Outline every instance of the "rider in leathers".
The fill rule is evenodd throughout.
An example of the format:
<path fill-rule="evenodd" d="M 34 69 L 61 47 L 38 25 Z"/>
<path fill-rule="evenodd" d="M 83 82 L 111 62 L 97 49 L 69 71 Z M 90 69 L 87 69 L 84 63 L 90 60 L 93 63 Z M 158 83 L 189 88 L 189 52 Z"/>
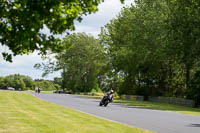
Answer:
<path fill-rule="evenodd" d="M 105 96 L 107 96 L 109 100 L 109 102 L 112 102 L 114 97 L 114 91 L 112 90 L 108 92 L 107 92 Z"/>

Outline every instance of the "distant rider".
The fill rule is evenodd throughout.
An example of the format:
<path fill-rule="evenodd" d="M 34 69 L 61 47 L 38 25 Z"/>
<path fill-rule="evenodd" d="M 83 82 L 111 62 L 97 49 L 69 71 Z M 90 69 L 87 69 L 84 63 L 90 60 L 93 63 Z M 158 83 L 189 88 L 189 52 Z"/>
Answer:
<path fill-rule="evenodd" d="M 107 92 L 105 96 L 107 96 L 110 102 L 112 102 L 114 97 L 114 91 L 113 90 L 109 90 L 111 91 Z"/>

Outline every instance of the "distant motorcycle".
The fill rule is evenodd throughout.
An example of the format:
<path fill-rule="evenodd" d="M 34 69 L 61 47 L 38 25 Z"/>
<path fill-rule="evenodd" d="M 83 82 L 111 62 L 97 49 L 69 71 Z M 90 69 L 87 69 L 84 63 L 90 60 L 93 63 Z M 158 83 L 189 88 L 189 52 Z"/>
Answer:
<path fill-rule="evenodd" d="M 105 95 L 104 95 L 99 104 L 99 106 L 103 106 L 102 105 L 106 107 L 108 104 L 109 103 L 113 101 L 113 99 L 114 95 L 112 94 L 107 94 Z"/>
<path fill-rule="evenodd" d="M 41 90 L 40 88 L 36 88 L 35 91 L 35 92 L 39 94 Z"/>

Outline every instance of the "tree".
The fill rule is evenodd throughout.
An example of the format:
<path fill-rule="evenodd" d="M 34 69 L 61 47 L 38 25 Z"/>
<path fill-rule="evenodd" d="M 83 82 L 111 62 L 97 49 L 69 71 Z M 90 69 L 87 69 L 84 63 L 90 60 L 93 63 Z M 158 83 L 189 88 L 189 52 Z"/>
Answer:
<path fill-rule="evenodd" d="M 169 0 L 165 1 L 155 0 L 135 0 L 135 5 L 129 8 L 124 8 L 119 15 L 102 29 L 100 36 L 103 44 L 106 44 L 109 49 L 109 54 L 111 58 L 112 65 L 116 72 L 124 73 L 124 77 L 121 88 L 121 93 L 128 93 L 144 95 L 150 95 L 184 97 L 189 82 L 195 73 L 199 68 L 199 54 L 200 50 L 199 39 L 199 35 L 200 31 L 198 23 L 200 23 L 200 15 L 199 0 Z"/>
<path fill-rule="evenodd" d="M 116 72 L 120 72 L 123 73 L 124 79 L 121 88 L 122 89 L 121 93 L 126 93 L 132 94 L 141 92 L 140 95 L 146 95 L 151 93 L 155 94 L 160 92 L 151 89 L 155 87 L 153 85 L 161 70 L 161 66 L 166 60 L 165 54 L 163 51 L 165 47 L 165 42 L 161 40 L 163 39 L 166 31 L 162 29 L 163 23 L 166 19 L 163 10 L 165 10 L 166 5 L 158 1 L 154 1 L 154 4 L 148 3 L 143 2 L 145 1 L 136 1 L 136 5 L 129 8 L 124 8 L 118 16 L 117 19 L 113 20 L 103 28 L 100 37 L 103 43 L 108 45 L 109 50 L 109 54 L 111 58 L 112 65 Z"/>
<path fill-rule="evenodd" d="M 197 71 L 195 74 L 195 75 L 191 81 L 189 82 L 189 86 L 187 87 L 189 87 L 186 93 L 186 97 L 189 99 L 191 99 L 195 101 L 195 106 L 197 106 L 197 108 L 200 104 L 200 71 Z"/>
<path fill-rule="evenodd" d="M 15 79 L 13 82 L 13 87 L 17 90 L 21 90 L 19 89 L 24 90 L 26 89 L 26 86 L 22 79 Z"/>
<path fill-rule="evenodd" d="M 21 78 L 25 84 L 27 90 L 34 90 L 35 89 L 34 86 L 34 82 L 31 77 L 27 76 L 25 76 L 21 75 Z"/>
<path fill-rule="evenodd" d="M 168 27 L 169 33 L 168 39 L 169 37 L 170 42 L 168 46 L 170 49 L 170 54 L 178 58 L 177 61 L 180 63 L 184 64 L 185 78 L 185 84 L 188 89 L 188 85 L 191 79 L 194 75 L 196 73 L 191 73 L 193 68 L 194 69 L 196 68 L 194 67 L 199 67 L 197 62 L 198 62 L 200 55 L 199 57 L 200 47 L 200 41 L 199 37 L 200 33 L 200 25 L 199 27 L 200 19 L 200 2 L 197 0 L 178 0 L 172 1 L 174 0 L 169 0 L 168 4 L 170 9 L 169 16 L 169 23 Z"/>
<path fill-rule="evenodd" d="M 5 77 L 3 83 L 4 81 L 5 89 L 7 89 L 7 87 L 14 87 L 17 91 L 20 87 L 23 91 L 24 90 L 26 89 L 26 85 L 23 80 L 23 78 L 24 76 L 17 74 L 13 74 L 15 75 L 10 75 Z"/>
<path fill-rule="evenodd" d="M 62 52 L 58 53 L 54 53 L 54 58 L 50 57 L 49 62 L 48 64 L 40 65 L 36 65 L 37 68 L 43 67 L 46 73 L 53 72 L 56 70 L 62 70 L 62 89 L 66 88 L 74 92 L 79 91 L 83 92 L 84 91 L 88 92 L 92 90 L 93 89 L 98 89 L 98 76 L 99 76 L 104 73 L 103 70 L 106 67 L 107 63 L 107 58 L 105 52 L 105 48 L 100 44 L 99 40 L 95 39 L 93 36 L 85 34 L 86 33 L 75 33 L 73 34 L 65 37 L 62 43 L 63 47 L 65 47 Z"/>
<path fill-rule="evenodd" d="M 62 0 L 64 1 L 56 0 L 39 1 L 37 0 L 0 0 L 0 43 L 8 47 L 12 52 L 14 56 L 17 55 L 27 54 L 37 50 L 41 51 L 41 53 L 46 53 L 47 49 L 55 50 L 59 50 L 59 39 L 57 39 L 52 35 L 60 34 L 69 30 L 73 30 L 75 29 L 74 25 L 74 21 L 81 21 L 83 15 L 86 15 L 98 11 L 97 5 L 104 0 Z M 3 54 L 4 58 L 8 61 L 12 61 L 12 54 L 4 52 Z M 41 31 L 46 26 L 50 31 L 51 35 L 47 35 Z"/>
<path fill-rule="evenodd" d="M 3 76 L 2 78 L 0 75 L 0 89 L 5 89 L 6 87 L 4 80 L 5 80 Z"/>
<path fill-rule="evenodd" d="M 62 78 L 58 77 L 54 77 L 53 83 L 54 82 L 56 84 L 60 85 L 61 87 L 62 83 Z"/>
<path fill-rule="evenodd" d="M 56 90 L 55 84 L 51 81 L 45 80 L 41 80 L 39 81 L 35 81 L 36 88 L 37 87 L 38 87 L 44 91 Z"/>
<path fill-rule="evenodd" d="M 21 89 L 22 90 L 33 90 L 36 88 L 34 87 L 39 87 L 43 90 L 45 91 L 48 90 L 53 90 L 58 89 L 56 90 L 60 89 L 60 85 L 59 85 L 52 81 L 50 80 L 38 79 L 37 78 L 34 82 L 31 77 L 23 75 L 17 74 L 13 74 L 15 75 L 9 75 L 5 77 L 0 77 L 0 89 L 7 89 L 7 87 L 12 87 L 16 89 L 17 90 Z"/>

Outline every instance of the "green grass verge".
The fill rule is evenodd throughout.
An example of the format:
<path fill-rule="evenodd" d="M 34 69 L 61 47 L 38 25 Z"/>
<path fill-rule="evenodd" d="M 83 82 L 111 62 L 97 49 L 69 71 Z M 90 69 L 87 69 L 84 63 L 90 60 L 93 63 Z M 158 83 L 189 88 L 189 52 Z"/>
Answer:
<path fill-rule="evenodd" d="M 200 108 L 195 108 L 187 107 L 176 105 L 162 103 L 158 103 L 143 101 L 138 101 L 128 100 L 118 99 L 119 98 L 115 99 L 114 100 L 115 103 L 119 103 L 129 106 L 134 106 L 139 108 L 143 108 L 159 110 L 163 110 L 167 111 L 180 113 L 185 114 L 193 115 L 196 116 L 200 116 Z M 82 95 L 88 98 L 92 98 L 99 99 L 103 97 L 99 96 L 90 96 Z"/>
<path fill-rule="evenodd" d="M 200 110 L 199 108 L 183 107 L 185 106 L 174 105 L 170 104 L 158 103 L 143 101 L 136 101 L 126 100 L 116 99 L 115 101 L 116 103 L 120 103 L 130 106 L 135 106 L 141 108 L 146 108 L 150 109 L 163 110 L 167 111 L 180 113 L 184 114 L 188 114 L 198 116 L 200 116 Z"/>
<path fill-rule="evenodd" d="M 68 108 L 41 100 L 35 97 L 30 94 L 22 92 L 6 91 L 0 91 L 0 133 L 108 133 L 152 133 L 152 132 L 117 123 L 106 120 L 99 118 Z"/>

